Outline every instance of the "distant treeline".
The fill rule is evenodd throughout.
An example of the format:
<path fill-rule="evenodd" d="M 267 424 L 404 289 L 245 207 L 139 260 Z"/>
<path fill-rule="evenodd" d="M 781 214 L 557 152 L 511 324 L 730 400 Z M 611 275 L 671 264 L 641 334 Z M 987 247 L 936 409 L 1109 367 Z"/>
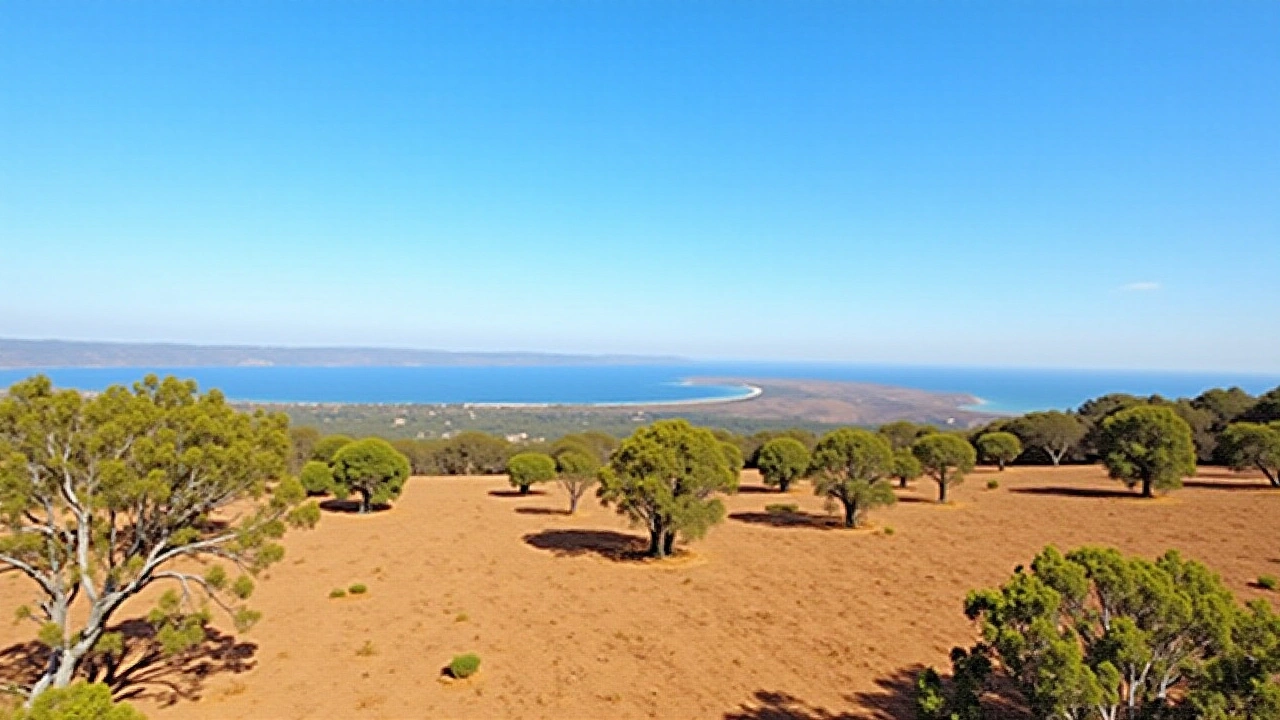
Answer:
<path fill-rule="evenodd" d="M 973 430 L 957 431 L 906 421 L 891 422 L 878 428 L 895 449 L 905 448 L 924 435 L 947 431 L 962 435 L 982 451 L 984 436 L 1000 433 L 1013 434 L 1020 442 L 1014 458 L 985 458 L 990 461 L 1026 464 L 1092 463 L 1098 461 L 1101 422 L 1117 412 L 1141 405 L 1167 406 L 1190 427 L 1199 463 L 1244 467 L 1239 446 L 1227 431 L 1233 424 L 1246 423 L 1261 425 L 1280 422 L 1280 387 L 1256 397 L 1239 388 L 1209 390 L 1194 398 L 1169 399 L 1156 395 L 1146 397 L 1117 393 L 1091 399 L 1072 411 L 1043 411 L 994 421 Z M 533 450 L 553 454 L 568 444 L 586 448 L 603 463 L 620 442 L 615 435 L 598 431 L 565 434 L 554 441 L 526 440 L 515 442 L 480 431 L 464 431 L 446 438 L 418 439 L 391 439 L 392 445 L 409 459 L 414 475 L 499 474 L 505 472 L 507 460 L 516 453 Z M 712 428 L 718 439 L 738 446 L 746 467 L 756 468 L 760 447 L 777 437 L 791 437 L 813 450 L 821 431 L 799 428 L 761 430 L 747 434 Z M 328 459 L 323 455 L 350 438 L 339 435 L 324 436 L 312 426 L 292 428 L 295 471 L 310 459 Z M 1280 427 L 1267 430 L 1280 437 Z"/>

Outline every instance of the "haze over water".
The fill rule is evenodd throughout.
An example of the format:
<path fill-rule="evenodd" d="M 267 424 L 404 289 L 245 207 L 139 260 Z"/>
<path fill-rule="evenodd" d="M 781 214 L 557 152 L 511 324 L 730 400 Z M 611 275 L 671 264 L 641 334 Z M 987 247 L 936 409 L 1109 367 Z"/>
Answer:
<path fill-rule="evenodd" d="M 219 388 L 233 400 L 291 403 L 566 404 L 666 403 L 741 398 L 750 391 L 744 384 L 686 384 L 691 378 L 806 379 L 873 383 L 939 392 L 970 394 L 981 400 L 980 410 L 1015 413 L 1044 409 L 1070 409 L 1090 398 L 1113 392 L 1190 398 L 1209 388 L 1239 386 L 1254 395 L 1280 385 L 1280 375 L 1216 373 L 1022 369 L 774 363 L 689 363 L 674 365 L 515 366 L 297 367 L 68 368 L 0 370 L 0 385 L 5 386 L 42 371 L 59 386 L 98 391 L 112 384 L 130 384 L 149 372 L 195 379 L 202 388 Z"/>

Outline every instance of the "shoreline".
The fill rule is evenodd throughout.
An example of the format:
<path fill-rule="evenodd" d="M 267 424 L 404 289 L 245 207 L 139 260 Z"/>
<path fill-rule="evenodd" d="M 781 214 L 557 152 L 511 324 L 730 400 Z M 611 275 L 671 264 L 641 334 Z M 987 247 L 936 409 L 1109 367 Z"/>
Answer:
<path fill-rule="evenodd" d="M 625 401 L 582 403 L 545 403 L 497 402 L 461 403 L 455 404 L 465 408 L 508 409 L 533 408 L 608 408 L 631 407 L 666 407 L 720 404 L 747 401 L 761 396 L 764 392 L 762 387 L 743 383 L 742 387 L 746 389 L 746 394 L 724 397 L 696 398 L 661 401 Z M 681 385 L 697 385 L 697 383 L 686 381 Z"/>

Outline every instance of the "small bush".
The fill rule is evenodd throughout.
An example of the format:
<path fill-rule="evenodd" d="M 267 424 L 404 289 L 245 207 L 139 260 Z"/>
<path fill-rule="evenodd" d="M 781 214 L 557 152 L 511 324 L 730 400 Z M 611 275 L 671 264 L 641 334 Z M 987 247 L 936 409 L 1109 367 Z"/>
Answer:
<path fill-rule="evenodd" d="M 454 678 L 463 679 L 475 674 L 478 670 L 480 665 L 480 660 L 479 656 L 473 653 L 469 653 L 461 655 L 455 656 L 449 664 L 449 672 Z"/>
<path fill-rule="evenodd" d="M 986 488 L 989 490 L 993 490 L 998 489 L 1000 485 L 998 479 L 989 479 L 986 484 Z"/>
<path fill-rule="evenodd" d="M 895 529 L 891 526 L 885 526 L 881 529 L 883 534 L 889 536 L 894 535 Z"/>
<path fill-rule="evenodd" d="M 347 595 L 347 591 L 341 588 L 336 588 L 331 590 L 328 597 L 332 599 L 345 597 Z"/>
<path fill-rule="evenodd" d="M 469 615 L 466 613 L 458 613 L 455 617 L 455 622 L 465 622 L 469 620 Z"/>
<path fill-rule="evenodd" d="M 1258 577 L 1256 584 L 1261 588 L 1266 590 L 1273 591 L 1280 587 L 1280 581 L 1275 576 L 1269 575 L 1263 575 Z"/>
<path fill-rule="evenodd" d="M 367 639 L 364 644 L 356 651 L 356 656 L 367 657 L 376 655 L 377 651 L 372 642 Z"/>
<path fill-rule="evenodd" d="M 798 512 L 798 505 L 791 503 L 768 504 L 765 509 L 768 514 L 773 515 L 786 515 Z"/>
<path fill-rule="evenodd" d="M 367 586 L 361 583 L 357 583 L 350 586 L 349 585 L 348 592 L 353 595 L 358 595 L 365 594 L 368 590 Z"/>

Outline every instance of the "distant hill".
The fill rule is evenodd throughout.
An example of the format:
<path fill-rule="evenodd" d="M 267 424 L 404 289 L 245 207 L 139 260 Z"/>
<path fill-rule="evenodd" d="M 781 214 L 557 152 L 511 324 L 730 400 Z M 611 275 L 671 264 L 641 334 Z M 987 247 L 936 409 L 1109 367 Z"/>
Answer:
<path fill-rule="evenodd" d="M 463 352 L 386 348 L 336 347 L 289 347 L 96 342 L 0 339 L 0 368 L 93 367 L 305 366 L 394 366 L 447 365 L 453 366 L 534 365 L 560 366 L 573 365 L 679 363 L 681 359 L 673 357 L 610 355 L 569 355 L 515 352 Z"/>

